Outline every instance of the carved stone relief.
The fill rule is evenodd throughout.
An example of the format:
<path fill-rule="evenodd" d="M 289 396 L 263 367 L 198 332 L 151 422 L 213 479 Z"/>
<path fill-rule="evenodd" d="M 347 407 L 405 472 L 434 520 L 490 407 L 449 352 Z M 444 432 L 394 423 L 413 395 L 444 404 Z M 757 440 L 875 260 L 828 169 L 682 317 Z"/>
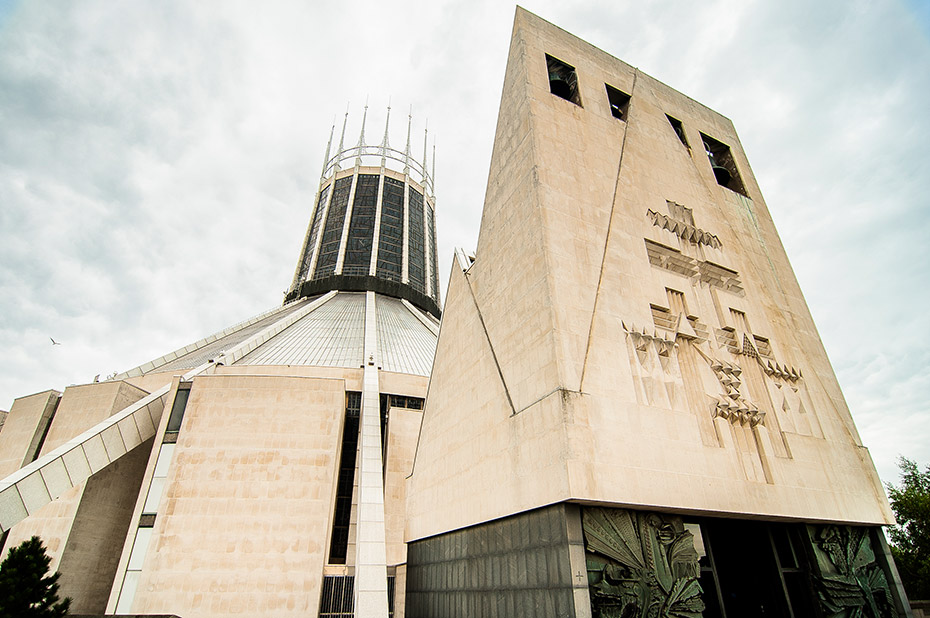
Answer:
<path fill-rule="evenodd" d="M 654 330 L 650 332 L 645 329 L 629 328 L 623 325 L 627 333 L 628 347 L 634 380 L 637 385 L 637 399 L 641 404 L 680 409 L 685 409 L 681 373 L 675 358 L 676 344 L 673 337 L 671 338 Z"/>
<path fill-rule="evenodd" d="M 792 458 L 785 432 L 817 437 L 824 436 L 806 393 L 801 370 L 778 361 L 769 338 L 752 332 L 744 311 L 726 307 L 721 291 L 737 296 L 745 296 L 738 272 L 720 264 L 722 244 L 717 236 L 696 226 L 692 209 L 667 200 L 668 215 L 649 208 L 645 215 L 653 225 L 674 234 L 677 238 L 665 237 L 672 246 L 644 238 L 650 265 L 688 278 L 698 301 L 695 306 L 714 305 L 720 328 L 709 326 L 690 313 L 684 303 L 685 292 L 668 289 L 668 305 L 650 304 L 652 323 L 647 329 L 622 324 L 628 339 L 639 403 L 678 409 L 679 403 L 695 414 L 703 444 L 711 446 L 735 447 L 739 452 L 739 460 L 747 479 L 774 483 L 770 457 Z"/>
<path fill-rule="evenodd" d="M 807 528 L 816 561 L 814 578 L 822 609 L 828 618 L 894 618 L 898 616 L 885 573 L 876 560 L 870 537 L 870 530 L 864 527 L 833 525 L 816 526 L 811 524 Z"/>
<path fill-rule="evenodd" d="M 691 533 L 686 530 L 680 517 L 663 514 L 604 508 L 584 508 L 583 523 L 592 614 L 594 618 L 701 618 L 704 607 L 701 588 L 698 579 L 700 573 L 697 553 Z"/>
<path fill-rule="evenodd" d="M 696 244 L 706 245 L 719 249 L 721 245 L 719 238 L 715 235 L 695 227 L 691 209 L 672 202 L 668 202 L 672 216 L 665 215 L 651 209 L 647 210 L 647 217 L 652 221 L 653 225 L 669 231 L 678 236 L 683 240 Z"/>

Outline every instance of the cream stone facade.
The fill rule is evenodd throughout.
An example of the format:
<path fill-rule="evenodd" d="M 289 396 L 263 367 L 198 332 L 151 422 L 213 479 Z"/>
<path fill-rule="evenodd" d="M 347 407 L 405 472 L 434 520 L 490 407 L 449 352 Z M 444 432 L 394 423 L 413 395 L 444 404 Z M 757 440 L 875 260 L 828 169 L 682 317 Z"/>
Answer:
<path fill-rule="evenodd" d="M 846 615 L 847 608 L 869 606 L 863 615 L 890 616 L 908 611 L 879 527 L 894 521 L 869 453 L 862 444 L 745 154 L 729 119 L 518 7 L 508 61 L 476 255 L 461 254 L 452 270 L 407 504 L 408 616 L 531 616 L 548 606 L 547 615 L 652 616 Z M 540 595 L 538 576 L 507 572 L 512 563 L 556 577 Z M 525 544 L 496 532 L 501 526 L 531 531 Z M 584 555 L 571 554 L 576 528 L 581 528 Z M 474 570 L 487 572 L 476 581 L 456 582 Z"/>
<path fill-rule="evenodd" d="M 731 121 L 519 7 L 516 13 L 477 251 L 456 253 L 440 327 L 434 196 L 427 158 L 402 150 L 365 142 L 365 121 L 356 145 L 333 128 L 305 238 L 285 304 L 106 380 L 16 399 L 0 435 L 0 522 L 5 550 L 36 533 L 43 538 L 75 613 L 269 617 L 662 616 L 905 616 L 909 611 L 880 529 L 894 521 L 867 449 L 862 443 Z"/>

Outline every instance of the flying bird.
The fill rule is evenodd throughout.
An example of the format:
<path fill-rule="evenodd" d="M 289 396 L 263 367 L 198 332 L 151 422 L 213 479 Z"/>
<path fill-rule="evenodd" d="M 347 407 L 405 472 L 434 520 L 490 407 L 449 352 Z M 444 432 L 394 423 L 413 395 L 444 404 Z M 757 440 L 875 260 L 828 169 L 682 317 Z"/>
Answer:
<path fill-rule="evenodd" d="M 61 343 L 54 340 L 53 338 L 49 337 L 53 346 L 56 345 L 61 345 Z"/>

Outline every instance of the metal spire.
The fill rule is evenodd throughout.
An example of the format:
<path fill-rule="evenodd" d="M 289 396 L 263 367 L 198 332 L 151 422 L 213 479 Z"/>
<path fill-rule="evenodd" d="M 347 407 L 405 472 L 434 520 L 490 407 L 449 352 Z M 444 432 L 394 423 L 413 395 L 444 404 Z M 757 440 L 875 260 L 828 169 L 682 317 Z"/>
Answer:
<path fill-rule="evenodd" d="M 428 119 L 427 118 L 424 133 L 423 153 L 422 176 L 423 176 L 422 181 L 425 189 L 427 182 L 427 171 L 428 167 L 427 154 L 428 123 Z"/>
<path fill-rule="evenodd" d="M 408 116 L 408 125 L 406 142 L 405 151 L 405 159 L 404 174 L 409 176 L 410 163 L 411 141 L 412 108 L 411 104 Z"/>
<path fill-rule="evenodd" d="M 335 125 L 335 117 L 332 125 L 330 134 L 325 151 L 321 175 L 321 178 L 325 178 L 325 175 L 329 160 L 330 156 L 332 142 L 334 133 Z"/>
<path fill-rule="evenodd" d="M 391 107 L 390 100 L 387 109 L 387 114 L 384 134 L 381 146 L 381 152 L 382 156 L 381 163 L 381 168 L 385 167 L 386 161 L 387 150 L 389 146 L 389 128 Z"/>
<path fill-rule="evenodd" d="M 356 161 L 356 167 L 360 166 L 362 161 L 361 157 L 362 153 L 365 143 L 365 130 L 367 118 L 368 103 L 366 98 L 366 103 L 364 109 L 363 115 L 363 119 L 358 145 L 358 151 Z"/>
<path fill-rule="evenodd" d="M 349 114 L 348 109 L 349 105 L 347 102 L 347 109 L 345 113 L 343 126 L 341 132 L 340 140 L 339 142 L 336 160 L 335 171 L 338 171 L 340 168 L 339 161 L 340 163 L 340 158 L 344 150 L 344 140 L 348 116 Z"/>
<path fill-rule="evenodd" d="M 432 195 L 435 199 L 435 177 L 436 155 L 436 148 L 435 139 L 434 137 L 433 152 L 433 157 L 432 166 L 430 187 Z"/>

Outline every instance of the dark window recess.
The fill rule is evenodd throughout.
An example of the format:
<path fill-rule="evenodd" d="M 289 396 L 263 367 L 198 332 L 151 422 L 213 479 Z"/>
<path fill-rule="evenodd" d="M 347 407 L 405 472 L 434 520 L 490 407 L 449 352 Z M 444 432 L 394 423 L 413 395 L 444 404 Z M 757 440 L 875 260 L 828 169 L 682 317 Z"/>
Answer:
<path fill-rule="evenodd" d="M 719 184 L 735 192 L 748 197 L 731 152 L 728 146 L 702 133 L 702 140 L 716 180 Z"/>
<path fill-rule="evenodd" d="M 390 407 L 399 407 L 416 410 L 423 410 L 424 400 L 425 399 L 417 397 L 411 397 L 399 395 L 390 395 Z"/>
<path fill-rule="evenodd" d="M 310 228 L 300 267 L 300 272 L 298 276 L 298 281 L 303 281 L 308 277 L 310 265 L 313 255 L 313 251 L 319 232 L 322 220 L 322 213 L 325 207 L 331 185 L 327 185 L 320 192 L 317 204 L 314 210 Z"/>
<path fill-rule="evenodd" d="M 423 409 L 424 400 L 421 398 L 398 395 L 380 394 L 380 424 L 382 440 L 382 473 L 385 473 L 388 454 L 388 442 L 389 412 L 391 407 L 400 407 L 419 410 Z"/>
<path fill-rule="evenodd" d="M 324 576 L 323 581 L 319 614 L 319 618 L 354 618 L 354 576 Z M 387 583 L 388 617 L 392 618 L 394 614 L 395 575 L 388 575 Z"/>
<path fill-rule="evenodd" d="M 810 569 L 801 536 L 803 530 L 802 526 L 772 524 L 769 530 L 785 592 L 793 611 L 794 616 L 816 616 L 817 612 L 815 600 L 817 597 L 810 574 Z"/>
<path fill-rule="evenodd" d="M 319 618 L 354 618 L 354 576 L 324 576 L 323 581 L 319 614 Z"/>
<path fill-rule="evenodd" d="M 626 121 L 628 113 L 631 96 L 607 84 L 605 84 L 611 114 L 616 118 Z"/>
<path fill-rule="evenodd" d="M 384 479 L 386 467 L 388 440 L 388 433 L 389 413 L 392 396 L 385 394 L 380 394 L 380 426 L 382 441 L 382 474 Z"/>
<path fill-rule="evenodd" d="M 681 142 L 684 146 L 690 150 L 690 145 L 689 145 L 684 132 L 683 126 L 681 121 L 666 114 L 667 119 Z"/>
<path fill-rule="evenodd" d="M 710 618 L 719 618 L 723 616 L 721 609 L 721 594 L 716 572 L 710 543 L 709 532 L 705 526 L 699 526 L 701 540 L 704 550 L 704 555 L 699 557 L 699 583 L 703 591 L 702 596 L 705 606 L 703 616 Z"/>
<path fill-rule="evenodd" d="M 573 67 L 553 57 L 546 54 L 546 58 L 550 91 L 553 94 L 580 106 L 582 105 L 578 88 L 577 75 Z"/>
<path fill-rule="evenodd" d="M 431 295 L 434 301 L 439 304 L 438 275 L 437 274 L 438 269 L 437 254 L 437 246 L 435 220 L 433 209 L 428 203 L 426 208 L 427 218 L 427 226 L 430 236 L 430 244 L 431 266 L 430 271 L 431 291 Z"/>
<path fill-rule="evenodd" d="M 314 278 L 332 275 L 337 261 L 345 216 L 352 184 L 352 176 L 346 176 L 335 181 L 334 190 L 323 233 Z"/>
<path fill-rule="evenodd" d="M 348 275 L 368 275 L 370 266 L 379 182 L 379 176 L 371 174 L 360 174 L 358 180 L 353 203 L 344 262 L 342 273 Z"/>
<path fill-rule="evenodd" d="M 395 601 L 394 597 L 395 593 L 395 575 L 387 575 L 387 585 L 388 607 L 388 617 L 393 618 L 394 614 L 395 605 Z"/>
<path fill-rule="evenodd" d="M 179 430 L 183 419 L 190 393 L 190 383 L 181 383 L 175 397 L 167 425 L 166 434 L 176 434 Z"/>
<path fill-rule="evenodd" d="M 329 564 L 345 564 L 347 552 L 349 529 L 359 433 L 359 427 L 361 404 L 361 392 L 346 392 L 346 408 L 335 502 L 329 560 Z"/>
<path fill-rule="evenodd" d="M 408 243 L 409 256 L 408 261 L 408 272 L 409 284 L 417 291 L 425 294 L 425 257 L 423 195 L 419 192 L 411 188 L 409 194 L 408 227 L 409 234 Z"/>
<path fill-rule="evenodd" d="M 155 514 L 142 514 L 139 519 L 138 526 L 140 528 L 150 528 L 154 527 L 156 516 Z"/>
<path fill-rule="evenodd" d="M 398 281 L 402 281 L 403 226 L 404 182 L 385 177 L 382 200 L 377 267 L 377 277 Z"/>

